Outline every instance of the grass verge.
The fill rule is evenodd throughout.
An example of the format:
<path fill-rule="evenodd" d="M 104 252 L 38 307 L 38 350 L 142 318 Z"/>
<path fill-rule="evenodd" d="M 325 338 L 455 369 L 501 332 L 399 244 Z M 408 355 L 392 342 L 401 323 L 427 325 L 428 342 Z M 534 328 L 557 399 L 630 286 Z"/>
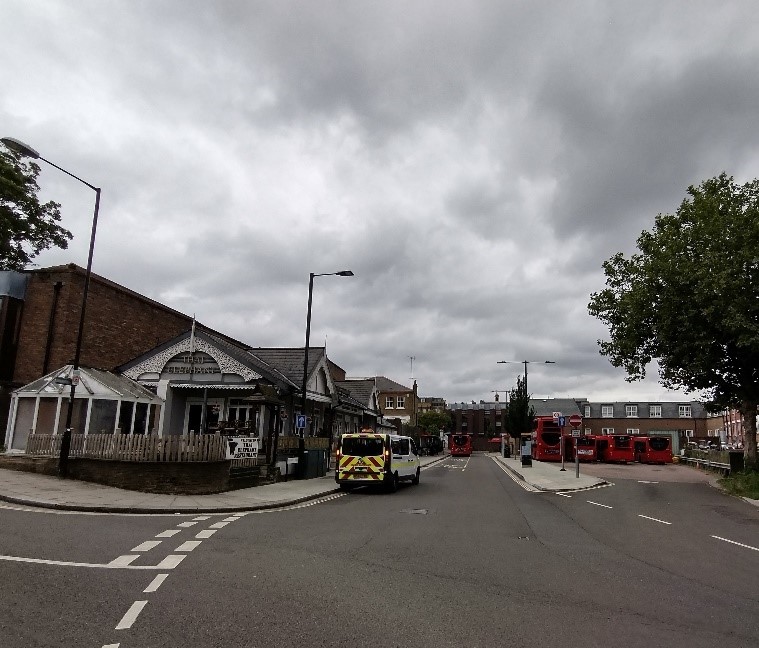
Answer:
<path fill-rule="evenodd" d="M 759 499 L 759 472 L 751 471 L 749 472 L 743 472 L 734 474 L 719 480 L 720 486 L 733 495 L 755 499 Z"/>

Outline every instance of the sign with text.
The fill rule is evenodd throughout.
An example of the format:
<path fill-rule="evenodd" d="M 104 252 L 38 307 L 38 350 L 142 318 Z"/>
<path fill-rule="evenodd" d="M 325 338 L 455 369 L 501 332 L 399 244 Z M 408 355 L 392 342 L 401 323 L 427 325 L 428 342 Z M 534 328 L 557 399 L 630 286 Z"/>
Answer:
<path fill-rule="evenodd" d="M 259 439 L 256 437 L 229 437 L 227 440 L 227 459 L 246 459 L 257 458 L 259 451 Z"/>

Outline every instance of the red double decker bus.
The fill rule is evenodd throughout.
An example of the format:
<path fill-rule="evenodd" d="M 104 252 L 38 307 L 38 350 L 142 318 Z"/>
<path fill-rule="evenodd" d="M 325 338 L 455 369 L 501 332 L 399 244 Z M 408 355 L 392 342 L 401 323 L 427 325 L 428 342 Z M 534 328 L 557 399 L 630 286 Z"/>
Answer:
<path fill-rule="evenodd" d="M 613 434 L 597 436 L 597 447 L 598 459 L 603 462 L 612 463 L 626 463 L 635 461 L 635 451 L 632 435 Z"/>
<path fill-rule="evenodd" d="M 561 443 L 562 431 L 557 422 L 551 416 L 539 416 L 535 418 L 534 429 L 532 435 L 532 459 L 539 461 L 561 461 Z"/>
<path fill-rule="evenodd" d="M 668 436 L 653 436 L 651 437 L 636 438 L 634 443 L 636 460 L 642 463 L 657 464 L 673 463 L 673 459 L 671 438 Z"/>
<path fill-rule="evenodd" d="M 449 448 L 451 456 L 471 456 L 472 450 L 472 438 L 470 434 L 450 434 Z"/>

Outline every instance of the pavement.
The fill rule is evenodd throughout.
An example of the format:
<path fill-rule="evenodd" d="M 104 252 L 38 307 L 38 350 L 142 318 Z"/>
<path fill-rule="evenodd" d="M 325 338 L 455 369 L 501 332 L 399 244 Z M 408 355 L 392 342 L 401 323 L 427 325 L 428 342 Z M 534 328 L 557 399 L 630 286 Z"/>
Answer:
<path fill-rule="evenodd" d="M 0 500 L 14 505 L 72 511 L 135 514 L 167 514 L 226 513 L 258 510 L 296 505 L 339 492 L 332 470 L 323 477 L 304 480 L 290 480 L 267 485 L 207 495 L 174 495 L 147 493 L 122 489 L 91 483 L 14 470 L 0 469 Z M 505 469 L 537 490 L 554 491 L 576 490 L 606 484 L 603 479 L 582 475 L 576 479 L 574 464 L 566 464 L 566 471 L 562 472 L 560 464 L 533 461 L 531 466 L 522 466 L 519 459 L 507 459 L 495 453 L 488 453 Z M 447 459 L 448 454 L 421 458 L 422 467 L 430 466 Z"/>

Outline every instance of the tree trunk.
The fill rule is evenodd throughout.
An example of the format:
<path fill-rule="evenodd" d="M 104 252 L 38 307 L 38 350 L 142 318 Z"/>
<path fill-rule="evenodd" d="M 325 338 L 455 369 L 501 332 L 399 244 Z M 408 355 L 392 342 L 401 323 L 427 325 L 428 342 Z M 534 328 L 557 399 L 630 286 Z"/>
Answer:
<path fill-rule="evenodd" d="M 759 471 L 759 462 L 757 459 L 757 444 L 756 439 L 757 427 L 756 423 L 757 409 L 757 403 L 752 401 L 743 401 L 741 407 L 741 413 L 743 421 L 744 447 L 744 461 L 746 470 Z"/>

